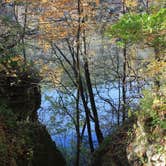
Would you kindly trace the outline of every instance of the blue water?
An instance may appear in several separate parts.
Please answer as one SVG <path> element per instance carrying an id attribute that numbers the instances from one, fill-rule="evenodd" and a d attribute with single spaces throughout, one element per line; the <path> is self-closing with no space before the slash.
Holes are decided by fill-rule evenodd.
<path id="1" fill-rule="evenodd" d="M 71 146 L 76 143 L 75 142 L 76 138 L 75 133 L 75 129 L 72 122 L 70 117 L 69 114 L 73 115 L 73 114 L 75 110 L 75 100 L 76 92 L 73 90 L 71 90 L 71 94 L 66 94 L 56 89 L 51 88 L 49 89 L 43 88 L 42 90 L 42 94 L 41 107 L 38 111 L 39 119 L 43 124 L 45 124 L 52 138 L 56 143 L 59 147 L 65 148 Z M 112 106 L 106 101 L 111 101 L 114 105 L 117 108 L 120 103 L 119 104 L 119 92 L 121 96 L 121 91 L 120 89 L 120 93 L 117 88 L 116 85 L 105 84 L 103 85 L 99 85 L 95 88 L 93 88 L 97 108 L 100 121 L 101 128 L 104 134 L 104 135 L 108 135 L 112 129 L 112 127 L 116 122 L 117 116 L 116 118 L 115 112 L 113 112 Z M 132 90 L 128 90 L 128 97 L 135 96 L 133 95 L 138 95 L 138 93 Z M 94 143 L 97 142 L 95 132 L 92 131 L 92 134 Z M 64 102 L 63 104 L 66 108 L 66 109 L 65 109 L 61 107 L 57 104 L 55 103 L 61 103 L 62 106 L 62 97 Z M 92 130 L 94 130 L 94 126 L 93 122 L 91 122 L 92 126 Z M 83 107 L 81 103 L 79 107 L 83 110 Z M 85 139 L 87 136 L 87 132 L 85 129 Z M 83 111 L 82 112 L 81 116 L 85 116 Z M 130 103 L 134 102 L 131 99 Z M 67 108 L 68 112 L 66 114 L 66 110 Z M 104 99 L 105 101 L 102 100 Z M 135 101 L 136 103 L 136 98 Z"/>

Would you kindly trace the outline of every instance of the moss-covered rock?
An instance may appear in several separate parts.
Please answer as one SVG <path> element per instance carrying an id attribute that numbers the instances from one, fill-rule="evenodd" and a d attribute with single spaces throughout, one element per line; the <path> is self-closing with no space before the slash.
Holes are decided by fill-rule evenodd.
<path id="1" fill-rule="evenodd" d="M 65 165 L 65 161 L 63 157 L 59 151 L 57 149 L 56 144 L 52 141 L 50 136 L 47 131 L 46 128 L 37 121 L 24 120 L 20 121 L 17 120 L 17 115 L 12 111 L 4 105 L 1 104 L 0 107 L 0 166 L 55 166 L 55 165 L 59 166 L 63 166 Z"/>
<path id="2" fill-rule="evenodd" d="M 38 85 L 40 79 L 31 68 L 25 68 L 21 70 L 21 66 L 15 66 L 17 67 L 12 67 L 7 71 L 11 71 L 9 76 L 5 70 L 0 70 L 0 134 L 0 166 L 61 166 L 65 166 L 65 161 L 61 153 L 57 148 L 55 143 L 51 139 L 51 138 L 46 129 L 43 125 L 39 123 L 37 116 L 37 111 L 40 106 L 41 99 L 40 88 Z M 11 74 L 13 71 L 15 75 Z"/>
<path id="3" fill-rule="evenodd" d="M 132 126 L 133 121 L 135 121 L 135 118 L 132 118 L 131 121 L 126 122 L 123 126 L 120 127 L 115 129 L 112 133 L 112 135 L 107 137 L 102 144 L 96 151 L 94 154 L 92 164 L 94 166 L 98 165 L 99 166 L 129 166 L 129 161 L 128 161 L 126 149 L 127 149 L 128 143 L 129 142 L 131 141 L 132 137 L 129 132 L 130 131 L 131 133 L 133 129 Z"/>
<path id="4" fill-rule="evenodd" d="M 37 111 L 40 106 L 41 100 L 41 96 L 39 83 L 41 79 L 40 75 L 38 74 L 37 70 L 33 65 L 28 62 L 25 65 L 23 58 L 20 56 L 14 56 L 12 57 L 6 57 L 1 59 L 0 68 L 0 101 L 4 103 L 10 107 L 13 112 L 17 115 L 18 120 L 24 120 L 28 118 L 29 119 L 34 121 L 37 120 Z"/>
<path id="5" fill-rule="evenodd" d="M 4 112 L 0 112 L 0 166 L 55 166 L 55 165 L 59 166 L 63 166 L 65 165 L 65 161 L 63 157 L 52 140 L 44 126 L 36 122 L 29 122 L 25 121 L 19 122 L 14 118 L 14 116 L 10 117 L 3 111 Z M 10 110 L 6 110 L 6 112 L 10 112 Z M 12 111 L 10 114 L 12 115 Z"/>
<path id="6" fill-rule="evenodd" d="M 39 86 L 35 84 L 24 85 L 14 86 L 16 85 L 1 84 L 0 87 L 0 101 L 4 103 L 10 107 L 17 117 L 18 120 L 26 120 L 27 118 L 34 121 L 37 120 L 37 110 L 39 109 L 41 101 L 40 87 Z"/>
<path id="7" fill-rule="evenodd" d="M 166 140 L 165 133 L 164 129 L 159 126 L 160 125 L 153 126 L 147 125 L 147 123 L 151 123 L 153 121 L 146 115 L 140 114 L 136 116 L 134 116 L 131 118 L 124 124 L 113 132 L 112 135 L 107 137 L 103 143 L 95 153 L 93 159 L 92 165 L 95 166 L 151 166 L 158 166 L 156 165 L 165 166 L 166 164 Z"/>

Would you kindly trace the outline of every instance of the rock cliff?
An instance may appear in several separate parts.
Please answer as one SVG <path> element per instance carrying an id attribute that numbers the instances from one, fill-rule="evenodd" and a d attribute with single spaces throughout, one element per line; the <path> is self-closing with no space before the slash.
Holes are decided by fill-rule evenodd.
<path id="1" fill-rule="evenodd" d="M 51 139 L 51 138 L 46 129 L 43 125 L 39 123 L 37 116 L 37 111 L 40 106 L 41 96 L 40 92 L 40 88 L 38 84 L 40 77 L 33 73 L 36 72 L 26 68 L 26 71 L 20 72 L 21 71 L 17 68 L 14 73 L 7 75 L 7 71 L 1 70 L 0 75 L 1 79 L 0 80 L 0 166 L 60 166 L 64 166 L 65 162 L 64 158 L 58 150 L 55 143 Z M 14 70 L 11 67 L 9 71 Z"/>
<path id="2" fill-rule="evenodd" d="M 147 116 L 138 115 L 131 118 L 124 124 L 120 127 L 116 128 L 113 132 L 112 135 L 107 137 L 103 143 L 95 153 L 94 155 L 94 159 L 92 165 L 95 166 L 165 166 L 166 164 L 166 145 L 165 130 L 162 128 L 158 126 L 160 125 L 155 126 L 152 124 L 153 120 Z"/>

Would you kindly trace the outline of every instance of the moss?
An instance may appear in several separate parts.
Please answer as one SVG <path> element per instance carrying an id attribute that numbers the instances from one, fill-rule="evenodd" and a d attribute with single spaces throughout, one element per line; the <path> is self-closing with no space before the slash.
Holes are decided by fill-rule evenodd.
<path id="1" fill-rule="evenodd" d="M 23 80 L 21 84 L 16 84 L 12 86 L 5 84 L 5 78 L 4 80 L 0 80 L 0 82 L 3 82 L 4 84 L 1 84 L 0 91 L 0 99 L 4 100 L 0 104 L 0 166 L 55 166 L 56 163 L 59 166 L 65 166 L 65 160 L 60 152 L 57 148 L 55 143 L 51 139 L 51 138 L 46 129 L 43 125 L 38 122 L 37 117 L 37 109 L 39 108 L 41 99 L 40 90 L 37 85 L 33 86 L 34 81 L 30 80 L 24 84 Z"/>
<path id="2" fill-rule="evenodd" d="M 63 157 L 59 151 L 57 149 L 55 144 L 51 139 L 45 127 L 42 125 L 38 123 L 30 122 L 22 122 L 12 123 L 15 124 L 14 128 L 10 128 L 9 124 L 8 126 L 8 121 L 1 121 L 0 128 L 1 126 L 0 135 L 0 165 L 6 166 L 10 165 L 11 162 L 13 162 L 18 166 L 29 166 L 30 164 L 33 166 L 54 166 L 56 162 L 58 166 L 60 165 L 61 166 L 65 165 L 65 161 Z"/>
<path id="3" fill-rule="evenodd" d="M 99 166 L 127 166 L 129 165 L 126 152 L 127 147 L 129 143 L 134 136 L 134 133 L 132 132 L 133 128 L 133 124 L 135 120 L 136 122 L 136 118 L 137 117 L 133 116 L 124 124 L 121 126 L 116 128 L 111 135 L 112 136 L 108 136 L 94 154 L 92 164 L 94 166 L 98 165 Z"/>
<path id="4" fill-rule="evenodd" d="M 153 112 L 147 113 L 146 111 L 138 112 L 134 114 L 131 118 L 129 118 L 127 122 L 122 125 L 114 130 L 111 135 L 106 138 L 102 144 L 96 151 L 94 154 L 93 159 L 92 165 L 94 166 L 98 165 L 99 166 L 124 166 L 149 165 L 153 165 L 151 158 L 156 154 L 165 154 L 165 150 L 164 146 L 165 142 L 164 138 L 165 132 L 163 128 L 161 128 L 160 123 L 159 123 L 157 114 L 153 114 Z"/>

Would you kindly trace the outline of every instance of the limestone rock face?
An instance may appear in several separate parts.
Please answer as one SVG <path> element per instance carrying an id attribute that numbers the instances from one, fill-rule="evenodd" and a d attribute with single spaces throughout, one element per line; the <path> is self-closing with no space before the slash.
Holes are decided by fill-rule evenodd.
<path id="1" fill-rule="evenodd" d="M 126 150 L 127 152 L 127 157 L 129 161 L 130 165 L 134 165 L 155 166 L 162 166 L 166 165 L 166 141 L 164 137 L 164 130 L 161 130 L 163 129 L 156 127 L 158 128 L 152 129 L 146 130 L 146 127 L 145 120 L 138 119 L 134 127 L 135 137 L 134 136 L 132 140 L 128 145 Z"/>
<path id="2" fill-rule="evenodd" d="M 158 127 L 146 127 L 148 126 L 146 121 L 150 121 L 137 116 L 140 118 L 133 118 L 131 119 L 112 133 L 112 135 L 107 138 L 95 153 L 94 155 L 94 159 L 92 165 L 95 166 L 149 166 L 165 166 L 166 164 L 166 142 L 165 133 L 164 129 L 162 129 Z"/>

